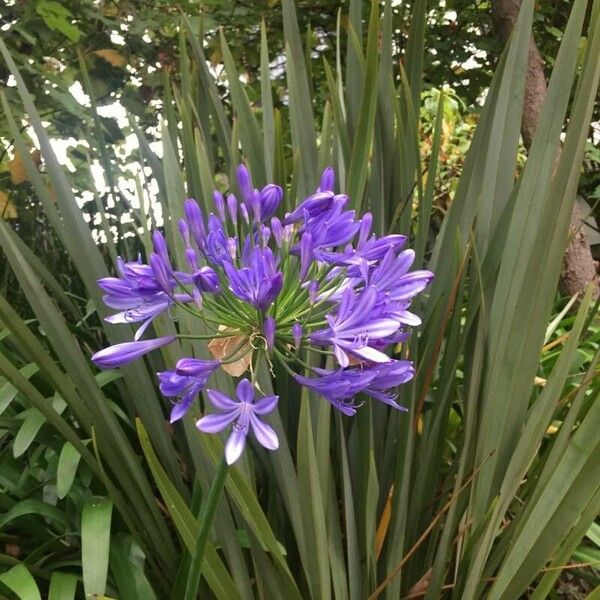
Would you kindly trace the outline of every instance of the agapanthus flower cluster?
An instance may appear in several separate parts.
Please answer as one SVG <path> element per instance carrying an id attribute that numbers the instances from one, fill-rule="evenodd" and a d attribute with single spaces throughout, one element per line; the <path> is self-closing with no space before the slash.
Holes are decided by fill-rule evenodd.
<path id="1" fill-rule="evenodd" d="M 333 169 L 325 169 L 318 189 L 290 213 L 277 217 L 284 190 L 272 183 L 259 190 L 253 187 L 248 170 L 242 165 L 237 170 L 238 197 L 214 192 L 214 210 L 206 216 L 195 199 L 185 200 L 185 218 L 178 223 L 185 265 L 175 265 L 162 233 L 153 233 L 154 250 L 147 263 L 118 261 L 118 276 L 99 280 L 107 305 L 119 311 L 106 319 L 112 323 L 140 323 L 134 341 L 109 347 L 94 355 L 93 360 L 99 367 L 110 368 L 125 364 L 174 341 L 178 335 L 141 340 L 153 320 L 166 313 L 171 319 L 177 310 L 186 310 L 203 322 L 198 339 L 210 339 L 214 360 L 182 358 L 173 369 L 158 374 L 161 392 L 174 401 L 170 421 L 181 420 L 216 369 L 234 366 L 252 372 L 259 354 L 271 364 L 278 362 L 301 385 L 317 393 L 346 415 L 356 414 L 358 395 L 362 393 L 399 410 L 394 389 L 413 378 L 414 369 L 411 361 L 393 359 L 390 351 L 409 336 L 408 327 L 420 325 L 420 319 L 409 310 L 412 299 L 428 285 L 434 275 L 426 270 L 409 271 L 416 255 L 405 247 L 406 237 L 396 234 L 379 237 L 371 233 L 372 217 L 368 212 L 359 217 L 348 208 L 349 197 L 335 193 Z M 255 384 L 244 378 L 238 386 L 236 401 L 213 389 L 206 392 L 211 405 L 219 412 L 201 418 L 197 427 L 204 432 L 218 432 L 232 424 L 232 432 L 226 446 L 226 459 L 231 463 L 241 455 L 249 431 L 268 450 L 278 448 L 277 434 L 259 418 L 275 408 L 278 396 L 255 397 Z M 320 357 L 322 368 L 307 367 L 319 361 L 307 359 L 311 353 Z"/>

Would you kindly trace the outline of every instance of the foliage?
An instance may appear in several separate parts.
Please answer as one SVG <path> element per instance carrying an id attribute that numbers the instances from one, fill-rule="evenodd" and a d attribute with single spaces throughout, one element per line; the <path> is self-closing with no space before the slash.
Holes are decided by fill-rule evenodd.
<path id="1" fill-rule="evenodd" d="M 442 219 L 432 223 L 434 185 L 440 169 L 445 95 L 438 95 L 435 122 L 429 119 L 430 153 L 422 158 L 418 139 L 426 2 L 415 1 L 404 63 L 392 60 L 393 19 L 373 1 L 364 35 L 324 66 L 327 101 L 315 126 L 310 78 L 293 2 L 283 1 L 287 103 L 275 104 L 268 80 L 270 52 L 265 28 L 261 29 L 260 102 L 239 79 L 238 63 L 229 55 L 225 36 L 220 44 L 232 98 L 224 102 L 204 59 L 197 22 L 184 21 L 178 36 L 181 75 L 163 89 L 162 155 L 154 153 L 139 115 L 129 121 L 139 143 L 135 226 L 123 224 L 105 204 L 98 227 L 107 243 L 98 246 L 72 192 L 77 189 L 55 159 L 48 133 L 4 44 L 0 48 L 18 85 L 1 98 L 8 128 L 26 168 L 28 179 L 51 227 L 76 269 L 86 302 L 71 296 L 14 231 L 0 221 L 0 243 L 35 317 L 26 321 L 0 296 L 0 403 L 5 445 L 0 466 L 5 514 L 1 526 L 7 544 L 0 581 L 21 597 L 74 597 L 75 588 L 119 598 L 180 598 L 199 525 L 197 515 L 222 453 L 222 441 L 196 433 L 193 415 L 171 430 L 164 426 L 168 407 L 154 387 L 154 373 L 183 355 L 205 356 L 205 347 L 185 341 L 117 372 L 95 373 L 88 357 L 105 343 L 130 340 L 130 333 L 104 324 L 106 313 L 95 280 L 107 274 L 106 258 L 149 250 L 148 226 L 157 223 L 145 190 L 155 179 L 167 238 L 173 238 L 186 195 L 208 205 L 215 181 L 230 180 L 241 155 L 249 161 L 260 186 L 272 178 L 286 187 L 287 197 L 296 203 L 317 186 L 319 169 L 333 165 L 354 205 L 372 210 L 376 232 L 410 232 L 418 261 L 437 274 L 429 297 L 413 307 L 424 318 L 424 331 L 398 350 L 418 364 L 416 379 L 401 394 L 409 417 L 375 405 L 349 421 L 312 394 L 297 395 L 283 373 L 274 381 L 282 401 L 275 425 L 281 443 L 278 453 L 249 452 L 229 473 L 205 558 L 200 598 L 398 598 L 418 586 L 427 598 L 512 598 L 530 588 L 532 598 L 546 598 L 563 566 L 580 547 L 600 508 L 600 491 L 594 472 L 598 447 L 598 324 L 588 293 L 575 316 L 550 317 L 600 71 L 600 3 L 592 6 L 586 50 L 578 66 L 578 53 L 587 2 L 576 0 L 563 37 L 536 139 L 517 179 L 521 106 L 533 2 L 526 1 L 515 33 L 498 66 L 452 198 Z M 81 110 L 95 131 L 89 141 L 91 158 L 100 160 L 106 179 L 119 173 L 105 151 L 102 122 L 93 108 Z M 44 160 L 42 169 L 32 160 L 14 115 L 28 113 Z M 164 319 L 154 325 L 157 335 L 189 332 L 190 322 Z M 353 0 L 349 20 L 358 26 L 363 8 Z M 220 375 L 219 388 L 233 392 L 233 379 Z M 261 372 L 261 389 L 270 392 L 271 375 Z M 564 122 L 563 152 L 557 154 Z"/>

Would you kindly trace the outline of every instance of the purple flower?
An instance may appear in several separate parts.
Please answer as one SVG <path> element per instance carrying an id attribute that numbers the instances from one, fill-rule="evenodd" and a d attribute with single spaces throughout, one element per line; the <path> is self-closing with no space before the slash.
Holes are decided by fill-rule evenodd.
<path id="1" fill-rule="evenodd" d="M 300 248 L 300 258 L 301 262 L 300 271 L 300 279 L 303 281 L 308 273 L 313 256 L 313 250 L 312 237 L 310 233 L 306 233 L 301 237 Z"/>
<path id="2" fill-rule="evenodd" d="M 106 348 L 96 353 L 92 356 L 92 360 L 99 368 L 115 368 L 127 364 L 149 352 L 171 343 L 176 339 L 176 336 L 167 336 L 149 340 L 128 342 L 117 344 Z"/>
<path id="3" fill-rule="evenodd" d="M 312 237 L 313 254 L 317 260 L 329 263 L 335 263 L 339 253 L 332 250 L 347 243 L 354 237 L 361 227 L 360 221 L 355 221 L 355 211 L 344 211 L 343 208 L 349 199 L 345 196 L 334 196 L 330 209 L 324 213 L 306 220 L 305 225 L 301 230 L 302 236 L 309 232 Z M 295 247 L 292 252 L 297 253 L 299 248 Z"/>
<path id="4" fill-rule="evenodd" d="M 271 228 L 275 242 L 278 248 L 282 248 L 283 237 L 284 233 L 282 223 L 276 216 L 271 219 Z"/>
<path id="5" fill-rule="evenodd" d="M 363 216 L 360 223 L 359 235 L 357 243 L 357 248 L 360 249 L 364 244 L 368 238 L 372 226 L 373 218 L 371 213 L 367 211 Z"/>
<path id="6" fill-rule="evenodd" d="M 292 333 L 294 341 L 295 348 L 299 350 L 302 339 L 303 333 L 303 329 L 301 323 L 295 322 L 292 327 Z"/>
<path id="7" fill-rule="evenodd" d="M 220 362 L 215 360 L 204 360 L 188 358 L 178 360 L 175 371 L 166 371 L 158 373 L 161 393 L 165 396 L 179 399 L 171 410 L 170 421 L 172 423 L 180 419 L 186 414 L 195 398 L 204 387 L 211 374 L 220 366 Z"/>
<path id="8" fill-rule="evenodd" d="M 266 310 L 275 299 L 281 290 L 283 283 L 283 275 L 278 269 L 278 262 L 270 248 L 259 248 L 255 247 L 248 252 L 244 251 L 243 261 L 244 267 L 239 270 L 227 263 L 223 265 L 230 284 L 230 289 L 235 296 L 251 304 L 260 310 Z"/>
<path id="9" fill-rule="evenodd" d="M 299 384 L 314 391 L 330 402 L 334 407 L 349 416 L 353 416 L 356 412 L 353 398 L 360 392 L 373 380 L 376 374 L 372 371 L 366 371 L 346 369 L 341 368 L 335 371 L 316 368 L 312 370 L 320 376 L 316 378 L 305 377 L 297 374 L 293 377 Z"/>
<path id="10" fill-rule="evenodd" d="M 397 404 L 395 400 L 396 396 L 390 392 L 390 389 L 405 383 L 413 378 L 415 371 L 411 361 L 401 360 L 393 360 L 387 363 L 375 365 L 369 370 L 376 374 L 363 391 L 372 397 L 389 405 L 398 410 L 405 411 L 408 409 Z"/>
<path id="11" fill-rule="evenodd" d="M 208 232 L 203 250 L 208 260 L 215 265 L 221 266 L 225 263 L 231 263 L 231 258 L 228 247 L 228 238 L 223 228 L 223 224 L 215 215 L 211 214 L 208 220 Z"/>
<path id="12" fill-rule="evenodd" d="M 335 175 L 333 170 L 330 166 L 324 169 L 321 179 L 319 187 L 317 191 L 321 192 L 328 191 L 334 191 Z"/>
<path id="13" fill-rule="evenodd" d="M 361 243 L 360 236 L 356 251 L 352 246 L 346 248 L 344 252 L 340 254 L 336 264 L 350 266 L 357 265 L 361 265 L 366 262 L 370 264 L 380 260 L 387 254 L 389 250 L 397 251 L 405 244 L 406 240 L 405 236 L 398 234 L 391 234 L 378 239 L 375 235 Z M 360 271 L 350 270 L 348 275 L 355 276 Z"/>
<path id="14" fill-rule="evenodd" d="M 216 272 L 210 267 L 204 266 L 193 274 L 193 280 L 198 289 L 203 292 L 213 293 L 213 294 L 218 292 L 220 287 L 219 278 Z"/>
<path id="15" fill-rule="evenodd" d="M 369 284 L 385 294 L 388 300 L 398 302 L 407 302 L 420 292 L 426 288 L 434 276 L 430 271 L 422 270 L 407 273 L 415 258 L 414 250 L 405 250 L 396 256 L 394 250 L 390 247 L 379 265 L 372 270 L 369 279 Z"/>
<path id="16" fill-rule="evenodd" d="M 142 322 L 142 325 L 137 330 L 134 336 L 135 342 L 139 339 L 157 316 L 168 310 L 173 303 L 170 297 L 163 293 L 159 293 L 150 299 L 142 300 L 136 305 L 131 305 L 131 299 L 127 302 L 128 306 L 125 310 L 106 317 L 105 320 L 111 324 L 124 323 L 131 323 Z"/>
<path id="17" fill-rule="evenodd" d="M 396 234 L 379 237 L 372 233 L 373 216 L 348 210 L 349 196 L 334 193 L 334 171 L 328 167 L 323 173 L 318 189 L 283 218 L 275 213 L 281 205 L 284 190 L 273 183 L 255 190 L 248 168 L 241 164 L 236 170 L 238 195 L 214 193 L 214 213 L 205 218 L 198 204 L 190 198 L 184 204 L 185 218 L 178 223 L 183 251 L 169 250 L 161 232 L 153 232 L 153 250 L 148 263 L 117 261 L 119 277 L 100 279 L 106 303 L 119 311 L 106 320 L 116 323 L 141 322 L 134 342 L 110 347 L 93 356 L 98 365 L 108 367 L 122 365 L 175 338 L 139 342 L 140 337 L 158 315 L 194 301 L 197 309 L 188 311 L 206 320 L 218 337 L 231 337 L 222 343 L 223 361 L 235 361 L 236 348 L 252 347 L 255 334 L 264 337 L 267 352 L 276 360 L 303 367 L 313 351 L 331 350 L 341 367 L 335 371 L 313 369 L 312 377 L 297 376 L 297 381 L 320 394 L 345 414 L 355 414 L 354 396 L 362 392 L 399 410 L 392 389 L 413 377 L 415 371 L 408 361 L 392 360 L 390 349 L 407 338 L 411 326 L 420 324 L 420 318 L 409 311 L 413 297 L 428 285 L 433 275 L 424 269 L 410 272 L 415 256 L 411 250 L 402 251 L 407 238 Z M 227 458 L 231 463 L 240 456 L 250 427 L 265 447 L 276 448 L 277 436 L 256 417 L 277 403 L 275 396 L 255 402 L 252 386 L 245 379 L 238 387 L 237 401 L 211 390 L 209 398 L 219 414 L 208 415 L 198 423 L 201 429 L 218 431 L 235 422 L 227 447 Z M 158 374 L 162 392 L 175 401 L 170 420 L 181 419 L 220 362 L 181 359 L 175 369 Z M 237 376 L 242 375 L 249 365 L 239 360 Z M 183 257 L 183 265 L 172 264 L 170 256 Z"/>
<path id="18" fill-rule="evenodd" d="M 267 316 L 264 321 L 263 326 L 263 333 L 265 338 L 267 349 L 272 352 L 275 340 L 275 335 L 276 325 L 275 321 L 272 316 Z"/>
<path id="19" fill-rule="evenodd" d="M 227 206 L 230 218 L 233 223 L 237 222 L 237 218 L 238 206 L 236 196 L 230 193 L 227 197 Z"/>
<path id="20" fill-rule="evenodd" d="M 241 455 L 245 447 L 247 435 L 251 429 L 258 442 L 264 447 L 270 450 L 276 450 L 279 446 L 277 434 L 269 425 L 259 419 L 259 416 L 266 415 L 274 409 L 278 401 L 278 396 L 265 396 L 256 401 L 253 386 L 247 379 L 242 379 L 238 385 L 236 391 L 237 399 L 235 400 L 216 390 L 208 390 L 207 394 L 210 402 L 219 412 L 206 415 L 197 422 L 198 429 L 206 433 L 218 433 L 234 422 L 231 433 L 225 445 L 225 457 L 228 464 L 233 464 Z"/>
<path id="21" fill-rule="evenodd" d="M 368 344 L 372 341 L 376 341 L 393 334 L 399 329 L 400 325 L 397 321 L 381 311 L 374 310 L 378 295 L 375 287 L 369 286 L 358 295 L 350 287 L 344 292 L 336 316 L 325 315 L 330 328 L 315 332 L 309 337 L 313 342 L 331 344 L 340 365 L 346 368 L 349 364 L 348 352 L 362 360 L 380 363 L 389 361 L 390 357 Z"/>
<path id="22" fill-rule="evenodd" d="M 208 377 L 221 365 L 220 361 L 216 360 L 207 360 L 191 358 L 181 358 L 176 364 L 176 374 L 197 377 Z"/>
<path id="23" fill-rule="evenodd" d="M 268 184 L 260 191 L 261 207 L 261 219 L 264 220 L 271 217 L 276 211 L 283 197 L 283 191 L 280 186 L 273 184 Z"/>
<path id="24" fill-rule="evenodd" d="M 121 277 L 108 277 L 98 280 L 99 287 L 105 291 L 104 301 L 107 306 L 121 311 L 104 319 L 110 323 L 133 323 L 142 322 L 142 326 L 137 331 L 134 338 L 136 342 L 157 316 L 169 309 L 175 300 L 182 302 L 189 302 L 193 299 L 188 294 L 173 294 L 175 284 L 172 274 L 167 271 L 158 255 L 153 254 L 154 260 L 161 262 L 161 272 L 157 275 L 155 267 L 141 263 L 141 260 L 126 263 L 120 258 L 117 262 L 117 268 Z"/>
<path id="25" fill-rule="evenodd" d="M 189 227 L 196 243 L 200 249 L 204 246 L 206 235 L 206 229 L 204 224 L 204 220 L 201 208 L 195 200 L 191 199 L 187 199 L 184 205 L 184 209 Z"/>
<path id="26" fill-rule="evenodd" d="M 213 193 L 213 201 L 215 205 L 215 209 L 220 219 L 224 222 L 226 217 L 225 216 L 225 201 L 222 194 L 216 189 Z"/>
<path id="27" fill-rule="evenodd" d="M 171 279 L 171 275 L 166 266 L 162 258 L 157 253 L 152 253 L 150 256 L 150 266 L 158 284 L 161 288 L 165 296 L 169 298 L 172 296 L 173 291 L 173 287 Z"/>
<path id="28" fill-rule="evenodd" d="M 287 225 L 303 219 L 307 221 L 312 218 L 316 218 L 328 211 L 331 207 L 335 196 L 332 191 L 323 191 L 314 194 L 305 200 L 291 213 L 285 216 L 284 224 Z"/>
<path id="29" fill-rule="evenodd" d="M 243 198 L 245 202 L 250 202 L 253 190 L 250 175 L 248 170 L 242 163 L 236 168 L 236 173 L 240 189 L 242 192 Z"/>

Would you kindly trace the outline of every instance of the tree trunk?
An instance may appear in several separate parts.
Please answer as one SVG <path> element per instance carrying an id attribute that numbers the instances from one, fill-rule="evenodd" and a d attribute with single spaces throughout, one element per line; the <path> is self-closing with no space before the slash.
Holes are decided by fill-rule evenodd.
<path id="1" fill-rule="evenodd" d="M 562 293 L 571 296 L 577 293 L 582 293 L 591 281 L 598 281 L 595 264 L 587 238 L 582 226 L 583 222 L 578 208 L 575 203 L 571 217 L 570 232 L 570 240 L 563 259 L 563 266 L 559 286 Z M 545 78 L 543 59 L 532 36 L 530 43 L 527 69 L 521 130 L 523 141 L 526 148 L 530 149 L 546 95 L 547 86 Z M 492 17 L 495 29 L 502 40 L 507 41 L 517 19 L 522 0 L 492 0 Z"/>

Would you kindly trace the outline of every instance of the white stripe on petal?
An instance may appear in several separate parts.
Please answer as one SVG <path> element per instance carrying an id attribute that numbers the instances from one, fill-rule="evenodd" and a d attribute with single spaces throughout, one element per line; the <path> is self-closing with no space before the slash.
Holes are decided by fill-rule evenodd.
<path id="1" fill-rule="evenodd" d="M 247 430 L 244 428 L 237 428 L 235 426 L 225 445 L 225 456 L 227 464 L 230 465 L 234 463 L 241 455 L 245 447 L 246 442 Z"/>

